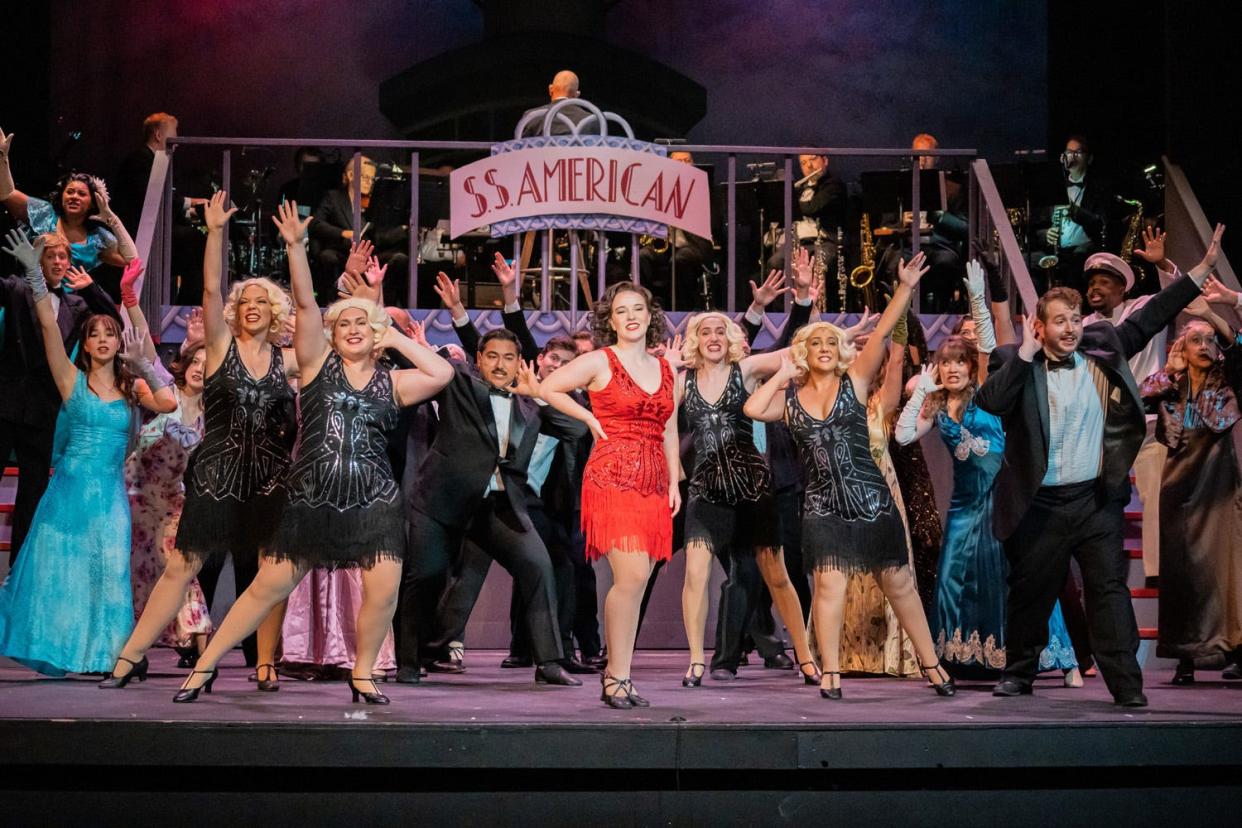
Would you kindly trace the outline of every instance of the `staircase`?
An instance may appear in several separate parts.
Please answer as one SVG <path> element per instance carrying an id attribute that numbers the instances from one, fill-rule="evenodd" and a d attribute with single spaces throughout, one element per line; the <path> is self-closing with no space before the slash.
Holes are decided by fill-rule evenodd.
<path id="1" fill-rule="evenodd" d="M 1131 499 L 1124 512 L 1123 543 L 1129 565 L 1127 582 L 1129 586 L 1140 637 L 1139 661 L 1145 670 L 1171 672 L 1176 665 L 1176 659 L 1158 658 L 1155 654 L 1157 634 L 1159 589 L 1145 587 L 1145 575 L 1142 558 L 1142 507 L 1131 473 Z"/>

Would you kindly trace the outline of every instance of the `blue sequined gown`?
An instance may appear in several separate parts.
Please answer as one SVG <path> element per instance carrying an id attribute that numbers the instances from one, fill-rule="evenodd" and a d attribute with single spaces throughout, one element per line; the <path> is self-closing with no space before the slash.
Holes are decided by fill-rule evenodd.
<path id="1" fill-rule="evenodd" d="M 134 410 L 126 400 L 103 402 L 88 389 L 85 373 L 79 373 L 72 395 L 64 403 L 58 420 L 51 481 L 36 510 L 31 527 L 14 566 L 0 590 L 0 653 L 48 675 L 110 671 L 133 625 L 130 573 L 130 514 L 123 472 Z"/>
<path id="2" fill-rule="evenodd" d="M 994 483 L 1003 461 L 1004 437 L 1000 419 L 969 403 L 959 424 L 942 410 L 935 415 L 939 433 L 954 459 L 954 482 L 940 559 L 931 630 L 937 652 L 948 671 L 957 677 L 982 678 L 997 676 L 1005 665 L 1005 630 L 1008 569 L 1003 547 L 992 533 Z M 1078 666 L 1058 602 L 1049 620 L 1049 641 L 1040 658 L 1040 670 L 1067 669 Z"/>

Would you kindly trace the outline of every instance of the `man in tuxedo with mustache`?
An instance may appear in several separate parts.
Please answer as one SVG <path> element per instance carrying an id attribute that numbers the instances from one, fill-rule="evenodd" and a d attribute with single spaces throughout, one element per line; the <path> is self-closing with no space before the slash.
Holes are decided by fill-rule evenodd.
<path id="1" fill-rule="evenodd" d="M 447 660 L 444 643 L 438 640 L 437 606 L 445 586 L 458 572 L 467 544 L 487 553 L 513 576 L 526 618 L 537 682 L 564 685 L 580 685 L 560 663 L 564 655 L 557 629 L 557 606 L 554 574 L 548 552 L 532 524 L 526 503 L 529 497 L 528 470 L 540 432 L 571 442 L 587 431 L 583 424 L 511 391 L 521 363 L 519 342 L 512 332 L 502 329 L 489 332 L 480 340 L 476 355 L 477 373 L 465 364 L 455 363 L 456 376 L 435 399 L 439 417 L 436 433 L 419 470 L 419 481 L 410 502 L 410 536 L 401 592 L 397 635 L 398 681 L 418 683 L 420 664 Z"/>

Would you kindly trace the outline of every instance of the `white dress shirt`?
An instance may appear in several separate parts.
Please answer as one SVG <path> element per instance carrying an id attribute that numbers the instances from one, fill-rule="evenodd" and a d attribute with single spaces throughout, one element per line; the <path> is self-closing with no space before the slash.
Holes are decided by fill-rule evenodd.
<path id="1" fill-rule="evenodd" d="M 1048 370 L 1046 363 L 1035 366 L 1036 370 L 1046 370 L 1049 414 L 1049 440 L 1047 470 L 1041 486 L 1058 486 L 1091 481 L 1099 476 L 1102 464 L 1104 414 L 1098 382 L 1104 379 L 1083 355 L 1075 352 L 1073 369 Z"/>

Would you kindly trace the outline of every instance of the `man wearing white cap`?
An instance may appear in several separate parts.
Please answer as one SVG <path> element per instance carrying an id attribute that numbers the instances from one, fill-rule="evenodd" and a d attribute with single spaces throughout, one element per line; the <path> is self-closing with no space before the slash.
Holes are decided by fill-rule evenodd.
<path id="1" fill-rule="evenodd" d="M 1084 326 L 1104 320 L 1119 325 L 1147 304 L 1152 295 L 1125 298 L 1134 287 L 1135 279 L 1131 266 L 1117 256 L 1109 253 L 1095 253 L 1086 260 L 1084 267 L 1087 303 L 1093 312 L 1083 320 Z M 1147 587 L 1156 586 L 1159 570 L 1159 496 L 1162 473 L 1167 453 L 1167 449 L 1154 438 L 1155 416 L 1146 415 L 1147 432 L 1133 466 L 1140 501 L 1143 507 L 1142 536 L 1143 568 Z M 1167 347 L 1167 330 L 1161 330 L 1143 349 L 1128 360 L 1134 378 L 1140 386 L 1147 377 L 1163 368 Z M 1146 227 L 1143 234 L 1144 248 L 1134 253 L 1155 266 L 1163 288 L 1171 283 L 1177 274 L 1177 268 L 1164 255 L 1166 233 Z"/>

